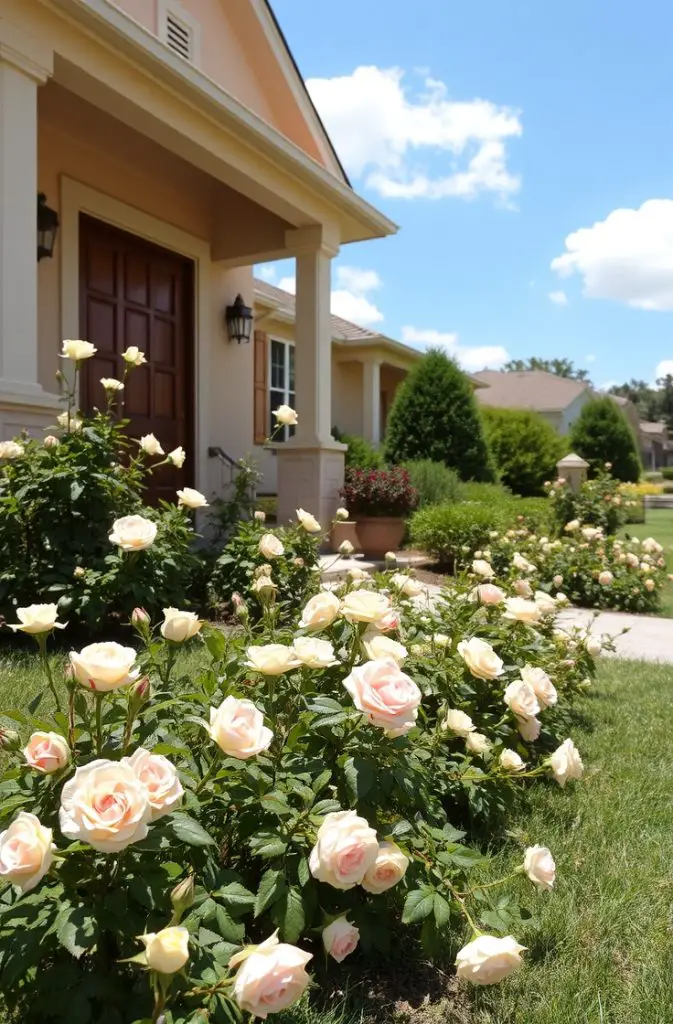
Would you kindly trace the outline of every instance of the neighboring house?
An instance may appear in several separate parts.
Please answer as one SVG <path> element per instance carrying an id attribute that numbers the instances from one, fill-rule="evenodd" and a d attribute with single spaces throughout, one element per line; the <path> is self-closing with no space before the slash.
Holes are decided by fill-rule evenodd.
<path id="1" fill-rule="evenodd" d="M 484 386 L 476 391 L 477 399 L 482 405 L 503 408 L 516 408 L 533 410 L 539 413 L 561 434 L 567 434 L 584 406 L 594 394 L 588 384 L 568 378 L 564 378 L 541 370 L 514 372 L 484 370 L 473 375 Z"/>
<path id="2" fill-rule="evenodd" d="M 670 437 L 666 424 L 662 422 L 655 422 L 641 421 L 639 425 L 639 434 L 643 465 L 645 469 L 653 471 L 673 465 L 673 441 Z"/>
<path id="3" fill-rule="evenodd" d="M 296 257 L 296 404 L 301 418 L 296 436 L 277 453 L 280 520 L 285 520 L 299 504 L 329 521 L 343 477 L 344 449 L 332 440 L 332 381 L 331 260 L 345 243 L 386 236 L 397 230 L 389 220 L 353 192 L 312 103 L 267 1 L 255 0 L 0 0 L 0 433 L 7 438 L 23 427 L 36 434 L 53 423 L 60 407 L 54 381 L 61 339 L 82 337 L 95 343 L 99 353 L 83 366 L 80 401 L 86 410 L 103 401 L 100 376 L 122 376 L 121 351 L 134 344 L 146 352 L 150 365 L 133 373 L 124 395 L 133 433 L 153 431 L 167 449 L 181 443 L 189 454 L 183 471 L 162 477 L 165 494 L 188 483 L 209 495 L 223 490 L 226 477 L 216 449 L 238 459 L 251 449 L 255 440 L 255 344 L 237 344 L 228 337 L 224 314 L 239 292 L 252 307 L 254 263 Z M 35 241 L 38 191 L 61 220 L 52 258 L 38 258 Z"/>

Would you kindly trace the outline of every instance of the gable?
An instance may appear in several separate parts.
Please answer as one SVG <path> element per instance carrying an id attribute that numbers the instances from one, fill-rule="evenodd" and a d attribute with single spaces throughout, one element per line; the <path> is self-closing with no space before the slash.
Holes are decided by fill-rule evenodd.
<path id="1" fill-rule="evenodd" d="M 342 181 L 347 179 L 313 104 L 268 0 L 164 0 L 115 0 L 115 5 L 177 52 L 186 47 L 194 64 L 214 82 Z M 167 18 L 173 27 L 167 28 Z"/>

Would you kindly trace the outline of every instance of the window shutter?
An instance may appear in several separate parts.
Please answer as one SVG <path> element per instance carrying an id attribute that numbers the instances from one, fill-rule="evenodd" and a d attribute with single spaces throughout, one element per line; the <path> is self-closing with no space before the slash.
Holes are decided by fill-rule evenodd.
<path id="1" fill-rule="evenodd" d="M 268 334 L 260 330 L 254 330 L 254 382 L 253 405 L 254 427 L 254 444 L 263 444 L 269 434 L 268 411 L 269 406 L 268 389 Z"/>

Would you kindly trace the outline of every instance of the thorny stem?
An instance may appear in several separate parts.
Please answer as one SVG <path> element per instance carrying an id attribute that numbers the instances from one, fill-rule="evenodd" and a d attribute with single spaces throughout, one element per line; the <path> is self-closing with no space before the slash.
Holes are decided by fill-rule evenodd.
<path id="1" fill-rule="evenodd" d="M 512 872 L 507 876 L 492 882 L 476 885 L 465 892 L 458 894 L 463 898 L 471 896 L 474 892 L 499 886 L 504 883 L 517 876 L 519 872 Z"/>
<path id="2" fill-rule="evenodd" d="M 105 696 L 101 693 L 94 693 L 95 705 L 96 731 L 96 746 L 97 754 L 100 756 L 102 752 L 103 741 L 102 730 L 102 702 Z"/>
<path id="3" fill-rule="evenodd" d="M 475 935 L 478 936 L 482 934 L 481 930 L 477 926 L 466 906 L 464 898 L 455 888 L 450 881 L 446 880 L 446 884 L 455 900 L 458 902 L 462 912 Z"/>
<path id="4" fill-rule="evenodd" d="M 71 750 L 74 750 L 75 742 L 75 702 L 76 692 L 73 684 L 70 688 L 68 702 L 68 743 Z"/>
<path id="5" fill-rule="evenodd" d="M 49 686 L 54 697 L 56 708 L 59 712 L 62 710 L 59 698 L 52 675 L 46 648 L 48 634 L 42 633 L 37 636 L 40 655 Z"/>
<path id="6" fill-rule="evenodd" d="M 218 758 L 215 756 L 208 769 L 197 786 L 194 790 L 195 794 L 199 794 L 206 784 L 208 782 L 213 778 L 219 766 Z"/>

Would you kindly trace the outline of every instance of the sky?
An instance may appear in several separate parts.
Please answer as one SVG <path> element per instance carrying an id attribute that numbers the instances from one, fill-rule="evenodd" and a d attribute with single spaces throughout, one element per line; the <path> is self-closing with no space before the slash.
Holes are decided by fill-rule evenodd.
<path id="1" fill-rule="evenodd" d="M 334 264 L 333 312 L 415 346 L 441 345 L 469 370 L 502 366 L 508 358 L 566 357 L 587 370 L 599 388 L 634 377 L 650 381 L 673 367 L 673 4 L 668 0 L 479 0 L 461 4 L 446 0 L 271 0 L 315 103 L 356 190 L 400 226 L 396 237 L 344 246 Z M 258 267 L 262 276 L 292 290 L 292 263 Z"/>

